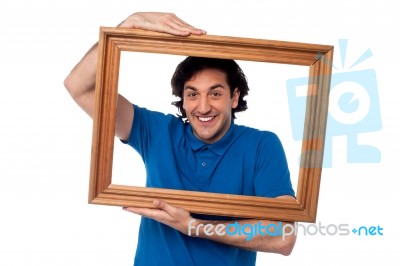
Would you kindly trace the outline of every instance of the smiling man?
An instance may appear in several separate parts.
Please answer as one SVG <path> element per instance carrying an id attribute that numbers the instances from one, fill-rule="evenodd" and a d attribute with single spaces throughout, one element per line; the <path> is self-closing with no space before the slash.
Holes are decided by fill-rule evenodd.
<path id="1" fill-rule="evenodd" d="M 188 57 L 178 65 L 171 81 L 172 93 L 180 99 L 172 104 L 178 108 L 180 115 L 176 116 L 149 110 L 131 103 L 121 95 L 118 96 L 116 136 L 132 147 L 141 155 L 146 167 L 146 186 L 150 187 L 269 197 L 294 197 L 285 155 L 280 141 L 274 133 L 234 124 L 235 113 L 246 110 L 248 105 L 244 99 L 249 90 L 245 75 L 234 60 Z M 254 228 L 270 228 L 270 224 L 289 225 L 291 224 L 275 221 L 244 219 L 198 215 L 170 205 L 154 198 L 154 208 L 123 208 L 142 216 L 134 265 L 255 265 L 257 251 L 277 253 L 289 256 L 295 244 L 296 235 L 282 237 L 273 232 L 251 233 L 251 239 L 247 233 L 222 232 L 220 228 L 243 228 L 248 231 Z M 73 98 L 89 115 L 93 116 L 93 106 L 97 57 L 97 45 L 95 45 L 69 74 L 64 83 Z M 120 27 L 140 28 L 178 35 L 205 34 L 205 32 L 189 25 L 172 14 L 156 13 L 135 13 L 121 23 Z"/>

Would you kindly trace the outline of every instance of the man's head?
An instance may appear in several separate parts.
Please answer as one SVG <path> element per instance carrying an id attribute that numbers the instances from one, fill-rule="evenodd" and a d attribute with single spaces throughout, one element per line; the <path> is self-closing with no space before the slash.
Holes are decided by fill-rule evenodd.
<path id="1" fill-rule="evenodd" d="M 235 112 L 243 111 L 247 109 L 247 103 L 243 98 L 247 95 L 249 90 L 246 78 L 243 72 L 234 60 L 192 57 L 188 57 L 179 64 L 172 78 L 171 83 L 174 95 L 181 99 L 172 103 L 178 107 L 181 114 L 181 118 L 187 119 L 192 126 L 195 134 L 197 137 L 207 143 L 212 143 L 220 139 L 230 127 L 231 121 L 235 116 Z"/>

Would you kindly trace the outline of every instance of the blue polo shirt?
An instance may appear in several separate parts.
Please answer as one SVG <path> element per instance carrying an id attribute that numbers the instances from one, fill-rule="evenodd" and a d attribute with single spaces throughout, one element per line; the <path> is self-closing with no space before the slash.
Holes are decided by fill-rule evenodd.
<path id="1" fill-rule="evenodd" d="M 284 151 L 280 141 L 274 133 L 237 125 L 232 122 L 231 126 L 225 135 L 218 141 L 212 144 L 207 144 L 198 139 L 193 133 L 189 123 L 185 123 L 178 117 L 148 110 L 134 105 L 134 119 L 130 136 L 127 143 L 135 149 L 141 156 L 144 162 L 147 174 L 146 186 L 151 187 L 255 196 L 276 197 L 282 195 L 294 195 L 290 180 L 290 176 Z M 187 266 L 192 265 L 255 265 L 256 252 L 249 251 L 209 240 L 187 236 L 167 226 L 153 220 L 143 217 L 141 221 L 138 244 L 135 259 L 135 265 L 183 265 Z"/>

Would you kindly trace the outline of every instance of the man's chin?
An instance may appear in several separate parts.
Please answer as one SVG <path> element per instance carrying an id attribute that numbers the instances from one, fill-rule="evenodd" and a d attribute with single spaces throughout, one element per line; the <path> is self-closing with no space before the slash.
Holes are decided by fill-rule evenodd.
<path id="1" fill-rule="evenodd" d="M 212 143 L 214 138 L 215 138 L 215 135 L 206 133 L 199 133 L 198 131 L 194 131 L 194 135 L 200 140 L 206 143 Z"/>

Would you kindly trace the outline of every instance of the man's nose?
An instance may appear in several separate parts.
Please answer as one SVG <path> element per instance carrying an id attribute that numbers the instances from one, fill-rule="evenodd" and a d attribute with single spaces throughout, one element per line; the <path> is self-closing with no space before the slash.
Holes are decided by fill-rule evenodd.
<path id="1" fill-rule="evenodd" d="M 202 114 L 206 114 L 210 112 L 211 110 L 211 105 L 207 96 L 202 96 L 199 101 L 198 111 Z"/>

